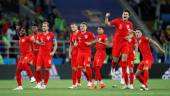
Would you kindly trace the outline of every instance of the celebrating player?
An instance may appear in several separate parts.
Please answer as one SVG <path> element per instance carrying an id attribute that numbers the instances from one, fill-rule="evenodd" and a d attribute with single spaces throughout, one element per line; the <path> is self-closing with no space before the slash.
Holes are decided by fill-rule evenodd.
<path id="1" fill-rule="evenodd" d="M 46 89 L 48 81 L 50 75 L 49 71 L 52 65 L 52 57 L 55 53 L 57 49 L 57 41 L 54 34 L 53 33 L 48 31 L 49 29 L 49 23 L 47 22 L 43 22 L 42 25 L 42 29 L 43 33 L 39 35 L 38 36 L 40 42 L 44 42 L 44 45 L 42 45 L 39 47 L 39 51 L 37 59 L 36 70 L 37 71 L 36 74 L 41 76 L 41 72 L 40 72 L 42 67 L 46 68 L 45 69 L 44 80 L 44 84 L 39 88 L 42 89 Z M 42 81 L 38 81 L 36 82 L 41 82 Z M 38 79 L 41 80 L 41 78 Z M 53 47 L 54 44 L 54 49 Z M 37 83 L 39 84 L 41 83 Z"/>
<path id="2" fill-rule="evenodd" d="M 30 36 L 26 36 L 27 33 L 26 32 L 25 28 L 23 27 L 19 30 L 20 29 L 16 29 L 19 31 L 19 50 L 20 48 L 21 57 L 17 65 L 16 74 L 16 78 L 18 85 L 18 87 L 13 90 L 23 90 L 22 84 L 21 81 L 21 73 L 24 69 L 25 70 L 31 79 L 30 83 L 31 82 L 34 82 L 35 80 L 35 78 L 34 78 L 30 68 L 28 64 L 32 64 L 33 60 L 33 55 L 31 51 L 31 45 L 32 41 Z"/>
<path id="3" fill-rule="evenodd" d="M 94 58 L 93 67 L 95 74 L 95 79 L 94 84 L 92 84 L 91 88 L 97 88 L 97 84 L 99 81 L 99 88 L 104 88 L 105 86 L 105 85 L 102 80 L 102 77 L 100 72 L 105 59 L 106 59 L 106 46 L 110 45 L 108 43 L 108 39 L 106 34 L 104 34 L 104 28 L 103 26 L 99 26 L 98 28 L 97 26 L 97 30 L 98 36 L 95 37 L 97 38 L 93 41 L 88 43 L 88 45 L 90 45 L 95 44 L 96 48 L 96 52 Z"/>
<path id="4" fill-rule="evenodd" d="M 79 32 L 78 27 L 75 23 L 73 23 L 70 25 L 72 33 L 70 36 L 70 43 L 69 52 L 69 56 L 71 59 L 72 74 L 72 86 L 68 88 L 74 89 L 72 88 L 76 88 L 76 84 L 77 74 L 77 62 L 78 48 L 78 36 Z"/>
<path id="5" fill-rule="evenodd" d="M 80 25 L 80 32 L 78 36 L 78 54 L 77 58 L 78 70 L 77 74 L 78 80 L 78 86 L 81 86 L 80 80 L 81 78 L 81 72 L 83 68 L 83 72 L 84 70 L 86 77 L 87 75 L 88 87 L 90 87 L 92 83 L 92 71 L 90 66 L 92 53 L 91 54 L 91 49 L 89 45 L 88 46 L 87 42 L 91 42 L 95 38 L 93 33 L 88 31 L 87 30 L 87 24 L 86 22 L 82 22 Z"/>
<path id="6" fill-rule="evenodd" d="M 157 48 L 158 48 L 159 51 L 163 53 L 165 51 L 156 43 L 158 42 L 156 42 L 150 38 L 145 36 L 142 36 L 142 30 L 136 30 L 136 36 L 138 40 L 138 43 L 140 51 L 142 55 L 142 60 L 138 66 L 138 68 L 136 74 L 137 79 L 139 80 L 142 85 L 141 86 L 141 90 L 148 90 L 148 85 L 149 73 L 149 69 L 151 69 L 151 67 L 154 61 L 150 47 L 150 43 L 151 43 Z M 143 75 L 142 77 L 142 73 L 143 71 Z"/>
<path id="7" fill-rule="evenodd" d="M 114 69 L 116 64 L 118 64 L 119 57 L 121 57 L 121 61 L 122 65 L 127 65 L 127 60 L 129 49 L 128 42 L 129 41 L 125 39 L 129 32 L 130 31 L 133 29 L 133 25 L 131 21 L 127 20 L 129 19 L 130 12 L 128 10 L 124 10 L 122 14 L 122 18 L 117 18 L 110 21 L 108 19 L 110 15 L 110 13 L 106 13 L 105 20 L 105 24 L 109 26 L 110 26 L 114 25 L 116 30 L 114 35 L 113 38 L 112 56 L 113 56 L 112 67 Z M 124 76 L 125 80 L 125 84 L 124 88 L 127 88 L 128 82 L 128 76 L 126 70 L 126 68 L 124 67 L 122 67 L 122 70 L 125 77 Z"/>

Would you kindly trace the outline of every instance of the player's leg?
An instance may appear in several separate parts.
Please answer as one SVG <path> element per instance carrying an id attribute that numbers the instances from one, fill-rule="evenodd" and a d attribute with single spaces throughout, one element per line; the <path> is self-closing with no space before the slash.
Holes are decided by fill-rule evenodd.
<path id="1" fill-rule="evenodd" d="M 130 76 L 130 83 L 129 87 L 130 89 L 134 89 L 133 82 L 134 84 L 134 69 L 133 71 L 134 65 L 134 61 L 129 62 L 132 64 L 130 66 L 129 64 L 129 69 L 130 73 L 129 78 Z"/>
<path id="2" fill-rule="evenodd" d="M 125 82 L 125 87 L 124 85 L 125 90 L 128 86 L 128 80 L 127 67 L 127 56 L 129 55 L 125 54 L 122 54 L 121 62 L 122 64 L 121 63 L 122 67 L 122 71 Z"/>
<path id="3" fill-rule="evenodd" d="M 23 90 L 22 85 L 21 75 L 22 69 L 22 62 L 21 64 L 23 57 L 21 57 L 17 65 L 16 72 L 16 79 L 18 86 L 14 89 L 12 90 Z"/>
<path id="4" fill-rule="evenodd" d="M 83 60 L 84 62 L 83 53 L 82 52 L 78 52 L 77 59 L 76 64 L 77 62 L 77 83 L 78 81 L 77 86 L 80 87 L 81 87 L 81 78 L 82 70 L 84 66 Z"/>
<path id="5" fill-rule="evenodd" d="M 27 54 L 26 57 L 25 55 L 22 63 L 23 67 L 23 68 L 27 73 L 31 80 L 29 81 L 32 83 L 36 81 L 33 75 L 29 65 L 27 64 L 33 65 L 33 55 L 34 54 L 31 53 Z"/>
<path id="6" fill-rule="evenodd" d="M 121 47 L 123 47 L 119 44 L 114 43 L 114 46 L 112 48 L 112 68 L 115 69 L 115 67 L 118 63 L 120 54 L 121 54 Z"/>
<path id="7" fill-rule="evenodd" d="M 153 62 L 153 60 L 145 60 L 145 61 L 143 69 L 144 78 L 143 85 L 144 83 L 143 88 L 146 90 L 148 90 L 148 85 L 149 73 L 149 69 L 150 69 Z"/>
<path id="8" fill-rule="evenodd" d="M 85 70 L 87 75 L 88 81 L 88 85 L 86 86 L 90 87 L 92 83 L 92 70 L 90 65 L 91 63 L 91 52 L 87 53 L 84 55 L 84 56 Z"/>
<path id="9" fill-rule="evenodd" d="M 36 67 L 35 78 L 36 76 L 37 86 L 36 84 L 35 88 L 41 88 L 42 78 L 42 70 L 43 60 L 42 56 L 44 55 L 38 55 L 37 60 Z"/>

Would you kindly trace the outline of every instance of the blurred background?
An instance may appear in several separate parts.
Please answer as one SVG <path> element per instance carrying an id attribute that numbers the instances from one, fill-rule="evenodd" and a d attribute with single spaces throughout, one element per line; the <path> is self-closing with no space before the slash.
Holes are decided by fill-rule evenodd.
<path id="1" fill-rule="evenodd" d="M 0 79 L 12 79 L 15 77 L 15 73 L 16 63 L 20 54 L 18 47 L 18 37 L 16 32 L 15 27 L 18 22 L 22 22 L 22 24 L 26 26 L 28 32 L 30 32 L 31 24 L 33 23 L 37 23 L 41 32 L 41 22 L 47 19 L 50 24 L 50 31 L 54 32 L 57 38 L 58 42 L 58 49 L 53 59 L 53 64 L 54 64 L 53 68 L 51 72 L 54 76 L 58 76 L 62 79 L 66 79 L 71 78 L 71 74 L 70 61 L 68 57 L 69 39 L 70 32 L 69 31 L 69 24 L 73 22 L 79 24 L 83 21 L 88 22 L 88 30 L 94 32 L 96 35 L 96 26 L 102 25 L 106 27 L 105 33 L 108 35 L 110 42 L 114 33 L 114 27 L 108 27 L 104 25 L 104 17 L 106 12 L 110 12 L 111 14 L 110 20 L 117 17 L 121 17 L 123 9 L 128 9 L 132 13 L 130 18 L 133 22 L 135 26 L 135 29 L 140 28 L 144 30 L 145 35 L 154 39 L 164 48 L 165 52 L 164 54 L 160 54 L 156 48 L 151 47 L 154 58 L 154 62 L 153 67 L 151 71 L 150 78 L 157 78 L 170 79 L 170 9 L 170 0 L 0 0 Z M 107 57 L 104 65 L 102 70 L 102 74 L 104 78 L 110 78 L 111 48 L 107 48 Z M 135 62 L 135 70 L 141 59 L 140 51 L 137 58 Z"/>

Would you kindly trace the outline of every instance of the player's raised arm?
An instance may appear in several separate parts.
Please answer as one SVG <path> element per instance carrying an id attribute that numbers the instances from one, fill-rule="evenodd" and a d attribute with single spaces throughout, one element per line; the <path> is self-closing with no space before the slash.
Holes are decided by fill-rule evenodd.
<path id="1" fill-rule="evenodd" d="M 53 51 L 49 54 L 53 56 L 54 55 L 56 51 L 58 46 L 56 38 L 53 38 L 53 46 L 54 44 Z"/>
<path id="2" fill-rule="evenodd" d="M 107 26 L 111 26 L 111 24 L 109 20 L 110 14 L 111 13 L 106 13 L 105 18 L 105 23 Z"/>
<path id="3" fill-rule="evenodd" d="M 150 38 L 148 38 L 151 43 L 158 49 L 160 49 L 158 50 L 162 53 L 164 53 L 164 51 L 161 47 L 157 42 Z"/>

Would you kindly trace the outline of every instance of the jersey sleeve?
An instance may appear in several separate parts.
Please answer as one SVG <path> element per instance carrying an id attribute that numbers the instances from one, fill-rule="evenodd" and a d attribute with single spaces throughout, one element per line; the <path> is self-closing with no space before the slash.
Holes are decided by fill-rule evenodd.
<path id="1" fill-rule="evenodd" d="M 91 32 L 90 36 L 91 34 L 91 39 L 94 40 L 95 39 L 95 35 Z"/>
<path id="2" fill-rule="evenodd" d="M 114 19 L 109 23 L 112 25 L 116 25 L 118 20 L 119 19 Z"/>

